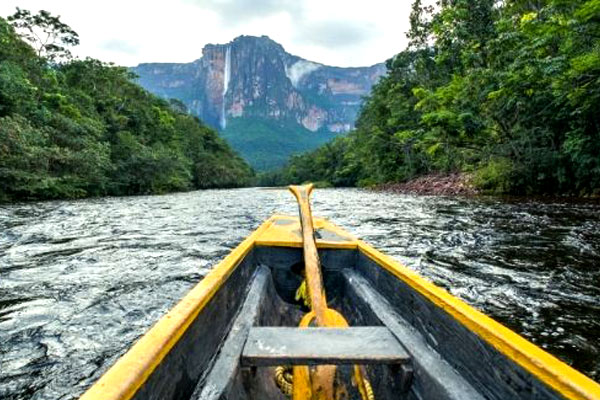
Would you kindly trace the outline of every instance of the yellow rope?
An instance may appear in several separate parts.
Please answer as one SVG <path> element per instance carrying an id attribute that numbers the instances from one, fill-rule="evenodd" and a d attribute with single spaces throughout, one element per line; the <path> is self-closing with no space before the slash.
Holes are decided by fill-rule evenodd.
<path id="1" fill-rule="evenodd" d="M 293 368 L 289 367 L 279 366 L 275 370 L 275 380 L 277 385 L 283 394 L 291 398 L 293 391 L 293 379 L 291 373 Z"/>
<path id="2" fill-rule="evenodd" d="M 275 368 L 275 381 L 278 387 L 284 395 L 291 397 L 293 393 L 293 382 L 292 367 L 286 366 L 279 366 Z M 298 288 L 295 294 L 295 301 L 303 301 L 303 304 L 310 308 L 311 307 L 311 303 L 306 280 L 303 280 L 301 284 Z M 375 398 L 371 384 L 366 378 L 363 378 L 364 390 L 364 394 L 362 388 L 360 389 L 362 400 L 375 400 Z"/>
<path id="3" fill-rule="evenodd" d="M 311 308 L 311 300 L 308 291 L 307 281 L 303 280 L 301 284 L 298 288 L 295 295 L 295 300 L 298 301 L 302 300 L 304 305 L 307 307 Z"/>
<path id="4" fill-rule="evenodd" d="M 364 377 L 363 382 L 365 387 L 367 400 L 375 400 L 375 397 L 373 392 L 372 387 L 369 381 L 365 378 Z"/>
<path id="5" fill-rule="evenodd" d="M 278 387 L 285 396 L 291 397 L 293 392 L 293 383 L 292 368 L 288 366 L 279 366 L 275 368 L 275 381 Z M 375 400 L 374 393 L 370 382 L 364 377 L 363 382 L 366 393 L 365 394 L 361 393 L 361 397 L 367 397 L 362 400 Z"/>

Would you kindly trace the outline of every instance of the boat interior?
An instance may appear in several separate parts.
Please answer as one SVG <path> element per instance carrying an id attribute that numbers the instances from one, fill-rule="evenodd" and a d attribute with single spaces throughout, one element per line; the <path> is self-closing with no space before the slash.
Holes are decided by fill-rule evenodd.
<path id="1" fill-rule="evenodd" d="M 323 219 L 314 218 L 314 255 L 307 247 L 299 217 L 272 216 L 222 261 L 114 365 L 80 400 L 205 400 L 288 399 L 301 400 L 466 399 L 596 399 L 600 386 L 510 330 L 429 282 L 396 261 Z M 311 284 L 308 264 L 316 259 L 322 296 L 315 296 L 317 289 L 306 290 Z M 319 323 L 317 309 L 325 304 L 326 324 Z"/>
<path id="2" fill-rule="evenodd" d="M 277 382 L 277 367 L 293 365 L 337 365 L 336 399 L 363 399 L 351 369 L 354 364 L 361 364 L 371 389 L 371 399 L 509 399 L 561 398 L 513 362 L 483 341 L 440 308 L 386 270 L 368 255 L 355 248 L 320 248 L 319 253 L 329 305 L 345 317 L 350 327 L 345 330 L 325 328 L 329 336 L 320 329 L 302 329 L 298 327 L 308 309 L 296 293 L 304 280 L 303 248 L 257 245 L 248 253 L 159 366 L 135 395 L 135 399 L 154 399 L 157 392 L 164 399 L 289 399 Z M 334 240 L 337 233 L 325 228 L 317 236 Z M 308 331 L 303 337 L 299 331 Z M 286 224 L 281 218 L 277 223 Z"/>

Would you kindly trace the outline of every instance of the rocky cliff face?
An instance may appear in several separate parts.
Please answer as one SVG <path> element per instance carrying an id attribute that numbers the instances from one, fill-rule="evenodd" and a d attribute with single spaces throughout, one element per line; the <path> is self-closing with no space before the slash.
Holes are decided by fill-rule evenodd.
<path id="1" fill-rule="evenodd" d="M 361 97 L 368 94 L 372 86 L 385 71 L 384 63 L 362 68 L 338 68 L 315 63 L 287 53 L 282 46 L 265 36 L 260 37 L 240 36 L 228 44 L 220 45 L 210 44 L 204 47 L 202 58 L 188 64 L 141 64 L 133 70 L 139 77 L 139 83 L 150 91 L 167 98 L 176 98 L 184 102 L 192 113 L 198 116 L 208 124 L 223 131 L 236 148 L 235 137 L 232 132 L 226 133 L 232 121 L 238 119 L 233 125 L 239 127 L 242 120 L 264 120 L 274 127 L 274 135 L 285 135 L 292 125 L 309 132 L 318 132 L 330 138 L 332 134 L 347 132 L 353 127 L 361 102 Z M 323 140 L 312 140 L 316 143 Z M 282 132 L 277 132 L 279 126 Z"/>

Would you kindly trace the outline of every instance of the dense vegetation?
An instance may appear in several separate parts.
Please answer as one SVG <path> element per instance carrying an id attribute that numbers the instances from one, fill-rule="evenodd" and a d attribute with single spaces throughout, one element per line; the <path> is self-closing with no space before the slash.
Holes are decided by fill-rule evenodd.
<path id="1" fill-rule="evenodd" d="M 152 95 L 131 81 L 133 76 L 126 68 L 113 66 L 93 59 L 73 60 L 67 48 L 79 42 L 78 35 L 57 18 L 43 11 L 36 15 L 20 10 L 8 20 L 0 18 L 0 200 L 74 198 L 87 196 L 159 193 L 197 188 L 228 187 L 247 184 L 253 175 L 252 170 L 215 132 L 187 114 L 184 106 L 176 101 L 167 102 Z"/>
<path id="2" fill-rule="evenodd" d="M 239 118 L 231 118 L 225 130 L 221 133 L 222 137 L 248 161 L 250 165 L 258 171 L 267 171 L 284 166 L 289 159 L 291 154 L 299 154 L 317 148 L 330 140 L 335 136 L 323 130 L 315 132 L 306 129 L 295 121 L 285 120 L 280 121 L 257 117 L 241 117 Z"/>
<path id="3" fill-rule="evenodd" d="M 440 0 L 436 7 L 427 7 L 418 0 L 413 3 L 409 48 L 387 61 L 388 75 L 379 82 L 365 102 L 354 132 L 311 153 L 294 157 L 283 171 L 263 176 L 263 184 L 277 184 L 310 180 L 323 181 L 340 186 L 402 181 L 431 172 L 468 172 L 479 187 L 495 193 L 554 193 L 599 194 L 600 187 L 600 0 Z"/>

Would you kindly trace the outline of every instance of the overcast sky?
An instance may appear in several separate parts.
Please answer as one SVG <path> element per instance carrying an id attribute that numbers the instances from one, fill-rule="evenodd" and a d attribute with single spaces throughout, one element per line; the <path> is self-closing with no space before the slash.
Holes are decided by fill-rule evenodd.
<path id="1" fill-rule="evenodd" d="M 61 16 L 61 20 L 71 26 L 80 36 L 81 44 L 72 52 L 81 57 L 88 56 L 126 66 L 132 66 L 144 62 L 189 62 L 201 57 L 202 47 L 208 43 L 226 43 L 240 35 L 267 35 L 284 46 L 288 52 L 310 60 L 337 66 L 365 66 L 384 61 L 403 49 L 406 44 L 405 34 L 409 25 L 408 18 L 412 1 L 408 0 L 110 0 L 97 1 L 76 0 L 0 0 L 0 15 L 6 17 L 14 12 L 16 6 L 36 12 L 44 9 Z"/>

